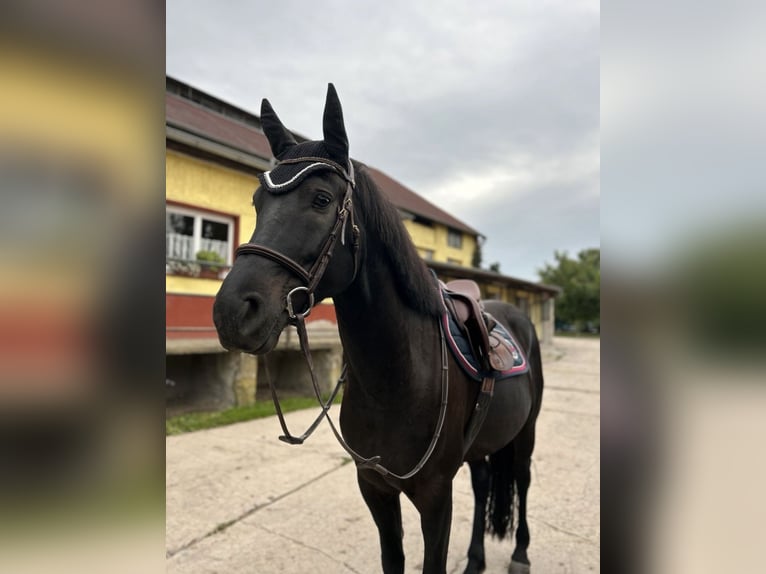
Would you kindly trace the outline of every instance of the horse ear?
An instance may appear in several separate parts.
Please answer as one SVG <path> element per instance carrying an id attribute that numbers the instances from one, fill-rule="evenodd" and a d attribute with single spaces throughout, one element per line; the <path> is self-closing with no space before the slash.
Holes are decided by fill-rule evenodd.
<path id="1" fill-rule="evenodd" d="M 339 98 L 333 84 L 329 82 L 324 112 L 323 123 L 324 142 L 331 156 L 344 167 L 349 157 L 349 144 L 345 129 L 342 110 Z"/>
<path id="2" fill-rule="evenodd" d="M 284 126 L 275 112 L 267 99 L 263 99 L 261 107 L 261 121 L 264 132 L 269 142 L 272 152 L 278 160 L 286 150 L 297 144 L 293 136 Z"/>

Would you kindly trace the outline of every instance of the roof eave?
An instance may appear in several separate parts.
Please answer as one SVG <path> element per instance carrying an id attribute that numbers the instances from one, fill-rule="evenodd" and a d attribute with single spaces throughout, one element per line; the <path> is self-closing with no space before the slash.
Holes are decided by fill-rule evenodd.
<path id="1" fill-rule="evenodd" d="M 509 276 L 483 269 L 471 267 L 466 267 L 438 261 L 427 261 L 426 264 L 438 271 L 452 272 L 487 280 L 494 280 L 499 282 L 524 288 L 534 291 L 548 293 L 554 296 L 562 292 L 561 288 L 557 286 L 533 282 Z"/>
<path id="2" fill-rule="evenodd" d="M 270 170 L 273 166 L 271 158 L 264 158 L 251 152 L 236 147 L 180 125 L 168 120 L 166 124 L 166 135 L 168 139 L 217 156 L 263 171 Z"/>

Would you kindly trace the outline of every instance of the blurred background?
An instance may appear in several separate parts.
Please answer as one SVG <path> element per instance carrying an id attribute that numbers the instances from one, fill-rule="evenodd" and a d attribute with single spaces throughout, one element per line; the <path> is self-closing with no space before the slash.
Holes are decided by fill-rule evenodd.
<path id="1" fill-rule="evenodd" d="M 608 3 L 602 11 L 602 269 L 602 476 L 603 563 L 605 572 L 762 572 L 760 555 L 766 507 L 762 489 L 766 476 L 763 446 L 766 435 L 766 348 L 764 335 L 766 272 L 766 174 L 763 161 L 766 148 L 766 76 L 761 72 L 763 6 L 752 2 Z"/>
<path id="2" fill-rule="evenodd" d="M 5 2 L 0 27 L 0 462 L 0 572 L 150 572 L 164 569 L 163 421 L 164 411 L 163 277 L 164 11 L 161 4 L 108 2 Z M 602 330 L 603 338 L 602 454 L 605 572 L 759 572 L 766 504 L 761 488 L 766 481 L 766 392 L 764 359 L 766 219 L 766 77 L 763 72 L 763 6 L 753 2 L 646 2 L 639 5 L 618 1 L 602 7 Z"/>
<path id="3" fill-rule="evenodd" d="M 157 396 L 164 365 L 162 252 L 161 235 L 164 176 L 163 156 L 164 6 L 146 2 L 4 2 L 0 39 L 0 321 L 0 572 L 151 572 L 163 569 L 164 483 L 162 408 Z"/>

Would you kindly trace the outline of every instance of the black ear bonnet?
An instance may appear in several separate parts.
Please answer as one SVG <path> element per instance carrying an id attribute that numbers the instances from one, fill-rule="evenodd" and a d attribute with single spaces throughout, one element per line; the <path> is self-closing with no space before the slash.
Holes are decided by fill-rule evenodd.
<path id="1" fill-rule="evenodd" d="M 329 83 L 323 121 L 324 140 L 297 143 L 293 136 L 283 125 L 267 100 L 263 100 L 261 110 L 261 119 L 264 131 L 269 141 L 273 153 L 279 163 L 271 170 L 258 175 L 261 186 L 271 193 L 280 194 L 293 190 L 308 176 L 323 170 L 332 170 L 337 172 L 353 185 L 351 164 L 349 160 L 348 143 L 339 99 L 333 85 Z"/>

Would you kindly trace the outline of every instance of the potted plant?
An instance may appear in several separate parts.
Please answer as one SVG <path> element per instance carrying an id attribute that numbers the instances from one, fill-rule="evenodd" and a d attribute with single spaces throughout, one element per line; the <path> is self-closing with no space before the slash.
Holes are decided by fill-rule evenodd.
<path id="1" fill-rule="evenodd" d="M 201 265 L 195 262 L 174 259 L 166 261 L 166 274 L 171 275 L 175 275 L 191 277 L 200 277 Z"/>
<path id="2" fill-rule="evenodd" d="M 217 279 L 226 262 L 224 258 L 219 253 L 212 251 L 202 250 L 196 253 L 196 258 L 201 266 L 200 277 L 212 278 Z"/>

